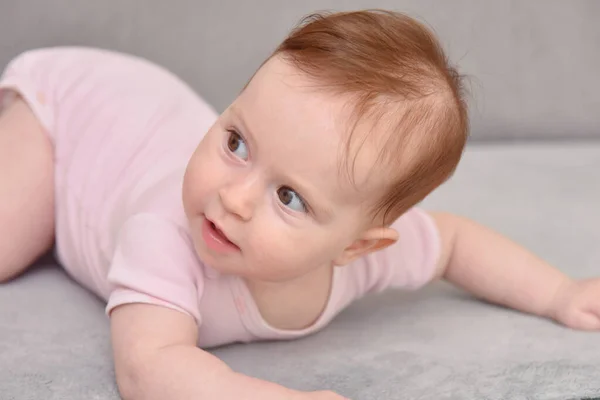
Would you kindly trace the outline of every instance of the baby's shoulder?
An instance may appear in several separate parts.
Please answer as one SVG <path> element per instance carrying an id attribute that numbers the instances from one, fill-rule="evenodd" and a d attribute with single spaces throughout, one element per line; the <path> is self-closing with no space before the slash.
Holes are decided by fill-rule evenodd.
<path id="1" fill-rule="evenodd" d="M 154 255 L 160 252 L 171 251 L 181 254 L 183 249 L 188 250 L 193 249 L 193 243 L 188 228 L 183 224 L 175 219 L 171 218 L 168 214 L 160 213 L 142 212 L 130 216 L 124 220 L 117 232 L 118 243 L 125 244 L 139 252 Z"/>

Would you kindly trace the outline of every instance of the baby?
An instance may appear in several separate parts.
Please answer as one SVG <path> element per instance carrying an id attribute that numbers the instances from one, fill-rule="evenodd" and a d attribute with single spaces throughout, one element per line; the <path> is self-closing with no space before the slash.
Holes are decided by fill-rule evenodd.
<path id="1" fill-rule="evenodd" d="M 364 295 L 390 288 L 417 289 L 441 277 L 489 302 L 548 317 L 575 329 L 600 330 L 600 278 L 576 282 L 509 240 L 459 216 L 424 211 L 416 205 L 451 176 L 460 159 L 468 134 L 468 118 L 459 75 L 451 66 L 433 34 L 417 21 L 398 13 L 374 10 L 312 15 L 300 24 L 262 65 L 233 103 L 219 116 L 181 80 L 150 62 L 123 54 L 88 48 L 55 48 L 32 50 L 17 57 L 5 68 L 0 86 L 4 106 L 0 115 L 0 282 L 14 278 L 54 245 L 59 261 L 73 278 L 105 300 L 111 325 L 117 383 L 124 399 L 220 399 L 335 400 L 343 397 L 328 391 L 304 393 L 236 373 L 204 349 L 233 342 L 299 338 L 319 331 L 350 303 Z"/>

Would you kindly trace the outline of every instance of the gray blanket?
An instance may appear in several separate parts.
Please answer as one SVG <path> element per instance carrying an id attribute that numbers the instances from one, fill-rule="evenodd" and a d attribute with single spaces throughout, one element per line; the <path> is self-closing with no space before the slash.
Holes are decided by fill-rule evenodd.
<path id="1" fill-rule="evenodd" d="M 466 294 L 442 282 L 417 293 L 391 292 L 365 298 L 351 306 L 321 333 L 299 341 L 230 346 L 212 351 L 238 371 L 304 390 L 330 388 L 355 400 L 440 400 L 444 399 L 471 400 L 563 400 L 586 397 L 600 397 L 600 334 L 571 331 L 550 321 L 476 301 Z M 600 276 L 600 180 L 600 144 L 549 145 L 470 147 L 455 178 L 429 198 L 425 206 L 453 211 L 476 219 L 514 238 L 575 277 Z M 75 284 L 58 268 L 46 259 L 41 266 L 8 285 L 0 286 L 0 399 L 87 400 L 118 400 L 110 352 L 109 325 L 99 300 Z"/>

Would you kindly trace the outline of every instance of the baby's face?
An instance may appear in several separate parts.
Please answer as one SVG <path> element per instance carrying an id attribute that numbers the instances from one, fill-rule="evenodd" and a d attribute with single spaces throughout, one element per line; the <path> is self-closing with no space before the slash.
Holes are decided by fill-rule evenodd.
<path id="1" fill-rule="evenodd" d="M 272 282 L 293 279 L 320 267 L 343 262 L 341 256 L 367 226 L 365 192 L 369 198 L 386 183 L 369 174 L 377 152 L 362 150 L 356 160 L 353 184 L 340 169 L 340 154 L 345 147 L 348 116 L 344 101 L 310 88 L 313 84 L 294 68 L 278 58 L 273 58 L 261 68 L 244 91 L 220 117 L 199 145 L 189 163 L 184 182 L 183 199 L 197 253 L 202 260 L 219 271 L 252 279 Z"/>

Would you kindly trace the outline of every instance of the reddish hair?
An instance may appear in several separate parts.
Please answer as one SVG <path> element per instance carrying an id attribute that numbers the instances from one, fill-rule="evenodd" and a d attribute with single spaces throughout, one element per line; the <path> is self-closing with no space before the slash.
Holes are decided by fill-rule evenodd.
<path id="1" fill-rule="evenodd" d="M 398 172 L 393 174 L 389 185 L 373 206 L 373 218 L 381 217 L 384 224 L 389 224 L 443 183 L 453 174 L 460 160 L 468 135 L 469 128 L 466 102 L 463 97 L 462 78 L 449 62 L 441 46 L 432 32 L 422 24 L 404 14 L 382 10 L 363 10 L 350 12 L 312 14 L 304 18 L 269 58 L 279 55 L 318 82 L 321 87 L 335 94 L 350 96 L 353 100 L 355 125 L 365 117 L 377 123 L 383 119 L 392 124 L 380 155 L 381 160 Z M 351 146 L 352 128 L 347 145 L 348 152 Z"/>

